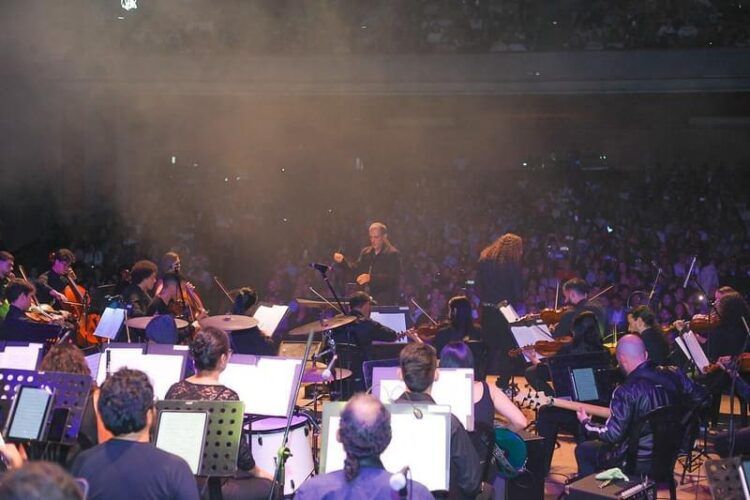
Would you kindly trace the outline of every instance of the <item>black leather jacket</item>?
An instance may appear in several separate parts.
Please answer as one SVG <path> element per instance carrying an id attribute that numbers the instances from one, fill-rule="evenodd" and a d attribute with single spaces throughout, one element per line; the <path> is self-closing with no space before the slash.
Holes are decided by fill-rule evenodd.
<path id="1" fill-rule="evenodd" d="M 613 445 L 608 457 L 614 462 L 624 460 L 627 450 L 631 426 L 649 412 L 663 406 L 674 405 L 686 411 L 703 403 L 706 392 L 705 388 L 694 383 L 681 371 L 674 367 L 656 367 L 649 360 L 640 365 L 627 376 L 624 383 L 614 390 L 610 404 L 611 416 L 604 424 L 587 423 L 584 427 L 589 437 L 600 439 Z M 653 447 L 653 436 L 650 428 L 647 423 L 642 429 L 639 443 L 638 460 L 649 460 Z"/>

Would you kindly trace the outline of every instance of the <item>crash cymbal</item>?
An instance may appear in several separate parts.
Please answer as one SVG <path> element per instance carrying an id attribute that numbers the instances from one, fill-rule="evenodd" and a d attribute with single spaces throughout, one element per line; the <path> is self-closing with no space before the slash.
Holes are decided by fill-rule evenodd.
<path id="1" fill-rule="evenodd" d="M 322 308 L 335 309 L 330 305 L 332 304 L 338 308 L 338 305 L 335 299 L 330 300 L 330 304 L 327 302 L 321 300 L 300 298 L 296 298 L 295 300 L 299 305 L 303 307 L 316 308 Z M 346 306 L 349 303 L 346 301 L 342 301 L 342 305 Z"/>
<path id="2" fill-rule="evenodd" d="M 131 318 L 126 321 L 127 326 L 130 328 L 145 330 L 147 326 L 156 316 L 145 316 L 141 317 Z M 181 329 L 188 326 L 188 322 L 182 319 L 174 318 L 176 325 L 177 329 Z"/>
<path id="3" fill-rule="evenodd" d="M 290 336 L 299 336 L 308 335 L 310 332 L 317 333 L 337 328 L 351 323 L 356 320 L 356 316 L 345 316 L 337 315 L 337 316 L 320 321 L 320 320 L 311 322 L 297 327 L 288 332 Z"/>
<path id="4" fill-rule="evenodd" d="M 340 368 L 335 368 L 335 375 L 332 370 L 329 378 L 324 377 L 325 368 L 307 368 L 303 374 L 302 383 L 323 383 L 335 380 L 341 380 L 350 377 L 352 373 L 351 370 Z"/>
<path id="5" fill-rule="evenodd" d="M 199 322 L 202 327 L 214 327 L 224 331 L 233 331 L 249 329 L 255 327 L 259 324 L 258 320 L 252 317 L 241 315 L 218 315 L 209 317 L 199 320 Z"/>

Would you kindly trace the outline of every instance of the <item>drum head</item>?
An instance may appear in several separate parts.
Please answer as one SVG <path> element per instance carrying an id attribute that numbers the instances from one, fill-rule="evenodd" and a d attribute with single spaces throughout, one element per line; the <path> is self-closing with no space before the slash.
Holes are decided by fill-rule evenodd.
<path id="1" fill-rule="evenodd" d="M 251 433 L 255 434 L 274 433 L 283 431 L 286 425 L 286 419 L 273 417 L 274 418 L 266 418 L 253 421 L 251 425 Z M 292 421 L 290 429 L 294 429 L 305 425 L 306 421 L 305 417 L 297 415 L 292 417 Z"/>

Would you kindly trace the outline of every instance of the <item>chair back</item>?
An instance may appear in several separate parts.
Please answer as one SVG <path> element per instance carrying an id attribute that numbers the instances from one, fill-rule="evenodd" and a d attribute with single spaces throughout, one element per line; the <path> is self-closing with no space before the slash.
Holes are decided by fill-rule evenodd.
<path id="1" fill-rule="evenodd" d="M 653 445 L 650 463 L 647 473 L 650 478 L 658 482 L 673 481 L 674 470 L 686 428 L 682 421 L 683 413 L 679 411 L 678 407 L 669 405 L 658 408 L 644 415 L 634 423 L 630 434 L 626 458 L 625 473 L 635 475 L 643 467 L 638 467 L 638 455 L 640 439 L 645 429 L 652 437 Z M 643 428 L 648 425 L 648 429 Z"/>

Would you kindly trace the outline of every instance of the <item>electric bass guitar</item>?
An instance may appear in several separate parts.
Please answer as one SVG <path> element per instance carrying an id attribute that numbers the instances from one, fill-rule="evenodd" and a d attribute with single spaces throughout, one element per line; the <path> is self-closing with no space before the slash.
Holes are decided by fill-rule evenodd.
<path id="1" fill-rule="evenodd" d="M 572 411 L 578 411 L 581 407 L 590 415 L 608 419 L 611 413 L 608 407 L 562 399 L 547 395 L 543 392 L 524 391 L 526 392 L 520 392 L 513 397 L 514 402 L 519 406 L 523 408 L 537 409 L 544 406 L 550 406 Z"/>

